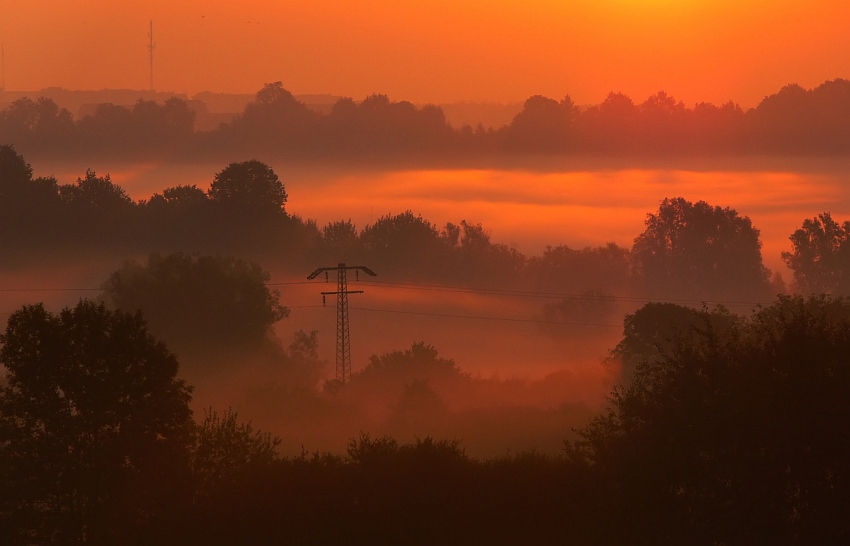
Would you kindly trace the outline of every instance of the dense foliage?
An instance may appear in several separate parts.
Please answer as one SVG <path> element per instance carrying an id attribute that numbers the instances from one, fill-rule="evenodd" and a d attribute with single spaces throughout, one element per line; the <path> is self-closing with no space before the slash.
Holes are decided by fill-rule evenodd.
<path id="1" fill-rule="evenodd" d="M 112 311 L 87 301 L 52 316 L 41 305 L 24 307 L 13 315 L 4 335 L 0 361 L 6 368 L 8 383 L 0 392 L 0 526 L 7 543 L 164 544 L 337 544 L 343 541 L 374 544 L 465 544 L 483 542 L 490 544 L 840 544 L 850 536 L 846 515 L 850 507 L 850 415 L 850 301 L 825 297 L 784 297 L 747 318 L 721 310 L 699 312 L 671 305 L 646 307 L 628 319 L 625 338 L 612 354 L 638 362 L 632 378 L 613 392 L 607 410 L 592 420 L 560 455 L 525 453 L 488 459 L 469 458 L 460 443 L 423 437 L 409 444 L 386 437 L 352 439 L 345 455 L 308 454 L 282 459 L 276 452 L 279 440 L 238 421 L 236 413 L 208 411 L 199 425 L 190 423 L 189 388 L 176 377 L 177 359 L 147 333 L 141 316 Z M 446 410 L 433 404 L 440 383 L 475 385 L 456 366 L 423 343 L 377 357 L 344 388 L 333 391 L 347 406 L 354 392 L 377 382 L 387 391 L 405 384 L 398 409 L 408 417 Z M 302 333 L 292 353 L 311 353 L 312 337 Z"/>

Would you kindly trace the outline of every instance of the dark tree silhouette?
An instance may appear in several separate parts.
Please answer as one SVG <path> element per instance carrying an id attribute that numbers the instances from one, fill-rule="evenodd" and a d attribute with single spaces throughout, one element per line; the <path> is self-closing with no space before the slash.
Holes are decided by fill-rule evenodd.
<path id="1" fill-rule="evenodd" d="M 513 150 L 528 152 L 562 152 L 566 150 L 574 137 L 574 125 L 579 114 L 578 110 L 568 95 L 561 102 L 539 95 L 531 97 L 525 101 L 522 111 L 514 117 L 508 129 L 507 145 Z"/>
<path id="2" fill-rule="evenodd" d="M 614 391 L 609 409 L 582 432 L 584 452 L 608 492 L 611 522 L 601 542 L 637 544 L 839 544 L 850 539 L 850 525 L 845 515 L 850 508 L 850 442 L 843 432 L 850 426 L 850 303 L 841 299 L 785 297 L 738 324 L 725 335 L 708 327 L 700 334 L 673 344 L 668 353 L 640 364 L 631 385 Z"/>
<path id="3" fill-rule="evenodd" d="M 193 257 L 180 253 L 166 255 L 152 254 L 145 265 L 129 261 L 119 270 L 113 273 L 103 284 L 103 298 L 110 307 L 132 312 L 141 311 L 153 333 L 175 347 L 176 351 L 205 349 L 212 351 L 227 345 L 256 344 L 264 340 L 272 324 L 288 315 L 289 311 L 279 303 L 279 294 L 265 286 L 269 275 L 257 265 L 232 258 L 207 256 Z"/>
<path id="4" fill-rule="evenodd" d="M 195 481 L 194 489 L 196 495 L 208 495 L 211 489 L 227 487 L 227 483 L 240 473 L 250 468 L 270 464 L 278 459 L 276 449 L 280 442 L 278 438 L 254 429 L 251 423 L 239 423 L 237 413 L 230 409 L 221 415 L 210 409 L 205 411 L 204 420 L 198 425 L 192 452 L 192 468 Z"/>
<path id="5" fill-rule="evenodd" d="M 24 159 L 11 145 L 0 146 L 0 209 L 6 215 L 13 214 L 17 211 L 24 214 L 37 214 L 42 211 L 34 210 L 42 207 L 54 205 L 58 198 L 58 186 L 56 180 L 52 178 L 33 178 L 33 171 L 31 167 Z"/>
<path id="6" fill-rule="evenodd" d="M 94 170 L 87 169 L 85 177 L 77 179 L 76 184 L 61 185 L 59 189 L 62 200 L 72 207 L 83 209 L 119 210 L 128 208 L 133 202 L 124 189 L 112 182 L 109 174 L 101 177 L 97 176 Z"/>
<path id="7" fill-rule="evenodd" d="M 70 139 L 74 133 L 75 128 L 73 117 L 69 111 L 58 106 L 53 100 L 41 97 L 34 101 L 25 97 L 15 101 L 6 108 L 0 112 L 0 139 L 9 142 L 13 142 L 23 147 L 45 149 L 60 149 L 71 144 Z"/>
<path id="8" fill-rule="evenodd" d="M 288 196 L 283 185 L 273 170 L 265 164 L 255 159 L 247 162 L 232 163 L 215 176 L 208 193 L 211 200 L 229 209 L 246 214 L 259 214 L 278 213 L 285 214 L 285 205 Z"/>
<path id="9" fill-rule="evenodd" d="M 188 494 L 188 449 L 193 425 L 189 408 L 190 388 L 176 378 L 178 360 L 149 334 L 140 315 L 111 311 L 88 300 L 53 315 L 41 305 L 26 306 L 12 314 L 1 338 L 0 361 L 7 370 L 8 385 L 0 390 L 0 465 L 4 470 L 0 508 L 5 529 L 4 543 L 47 543 L 136 544 Z"/>
<path id="10" fill-rule="evenodd" d="M 391 270 L 406 274 L 417 268 L 417 263 L 426 263 L 445 249 L 435 226 L 426 220 L 408 210 L 398 215 L 386 215 L 364 229 L 359 236 L 368 258 L 376 267 L 384 271 Z"/>
<path id="11" fill-rule="evenodd" d="M 753 227 L 750 219 L 729 208 L 714 207 L 703 201 L 693 203 L 681 198 L 663 200 L 657 213 L 647 215 L 645 231 L 635 239 L 632 256 L 636 274 L 650 297 L 662 295 L 685 297 L 706 301 L 758 301 L 770 297 L 769 272 L 763 265 L 760 249 L 759 230 Z"/>
<path id="12" fill-rule="evenodd" d="M 363 254 L 363 246 L 360 241 L 358 232 L 354 224 L 349 220 L 328 223 L 322 230 L 322 241 L 323 249 L 329 258 L 339 261 L 355 261 Z"/>
<path id="13" fill-rule="evenodd" d="M 845 221 L 842 225 L 835 221 L 829 213 L 823 213 L 814 218 L 804 220 L 803 225 L 790 236 L 793 248 L 793 252 L 782 252 L 782 258 L 793 272 L 797 289 L 805 294 L 823 294 L 850 295 L 850 221 Z"/>
<path id="14" fill-rule="evenodd" d="M 611 352 L 611 356 L 619 361 L 622 366 L 621 377 L 625 383 L 631 380 L 636 370 L 640 365 L 668 357 L 677 346 L 694 342 L 710 330 L 720 335 L 727 335 L 737 322 L 737 317 L 728 312 L 725 308 L 719 306 L 711 311 L 694 309 L 670 303 L 648 303 L 633 313 L 625 315 L 623 338 Z"/>
<path id="15" fill-rule="evenodd" d="M 529 258 L 529 269 L 535 280 L 536 287 L 543 290 L 567 292 L 571 293 L 604 290 L 610 291 L 616 294 L 624 294 L 631 290 L 629 249 L 610 243 L 604 246 L 574 249 L 564 245 L 546 248 L 541 256 Z"/>

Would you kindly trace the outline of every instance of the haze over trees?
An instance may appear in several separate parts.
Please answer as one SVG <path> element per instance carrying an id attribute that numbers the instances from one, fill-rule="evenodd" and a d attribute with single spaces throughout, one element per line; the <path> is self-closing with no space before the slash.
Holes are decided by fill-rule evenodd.
<path id="1" fill-rule="evenodd" d="M 637 362 L 631 381 L 615 389 L 608 406 L 556 455 L 527 452 L 486 459 L 469 457 L 460 442 L 423 437 L 406 444 L 388 436 L 352 438 L 343 454 L 315 453 L 282 458 L 275 452 L 281 441 L 238 420 L 236 413 L 209 411 L 195 424 L 188 408 L 190 388 L 177 377 L 177 359 L 146 331 L 143 318 L 85 301 L 54 316 L 40 305 L 24 306 L 9 319 L 0 355 L 9 382 L 0 392 L 0 528 L 11 545 L 37 542 L 159 544 L 307 543 L 332 544 L 354 539 L 369 544 L 422 543 L 466 544 L 483 538 L 487 543 L 584 544 L 838 544 L 850 535 L 846 514 L 850 506 L 850 443 L 844 440 L 850 389 L 850 301 L 821 297 L 783 297 L 749 317 L 652 304 L 638 311 L 615 354 Z M 345 408 L 370 381 L 404 389 L 395 410 L 413 422 L 449 411 L 436 394 L 438 382 L 464 380 L 456 365 L 423 343 L 373 358 L 370 365 L 328 399 Z M 687 321 L 691 327 L 682 335 L 655 337 L 665 345 L 653 350 L 641 331 Z"/>
<path id="2" fill-rule="evenodd" d="M 301 273 L 320 262 L 363 261 L 398 280 L 424 280 L 497 289 L 532 289 L 600 302 L 625 296 L 642 296 L 654 300 L 764 303 L 786 288 L 763 264 L 759 229 L 735 209 L 679 197 L 663 199 L 657 211 L 647 214 L 644 231 L 635 237 L 632 249 L 613 244 L 578 249 L 561 245 L 547 248 L 540 256 L 527 256 L 503 244 L 492 242 L 485 226 L 464 221 L 438 226 L 411 211 L 385 215 L 360 229 L 345 219 L 322 226 L 287 212 L 288 191 L 272 168 L 256 160 L 231 163 L 214 175 L 207 192 L 193 185 L 176 185 L 139 202 L 132 201 L 121 187 L 90 169 L 73 184 L 61 184 L 53 178 L 34 178 L 31 167 L 11 146 L 0 147 L 0 231 L 9 262 L 31 260 L 33 247 L 43 256 L 73 252 L 102 253 L 126 259 L 127 254 L 172 253 L 239 255 L 252 261 L 281 263 L 284 270 Z M 792 237 L 793 251 L 783 257 L 795 273 L 796 288 L 804 292 L 845 293 L 847 229 L 826 215 L 808 221 Z M 550 316 L 568 319 L 576 306 L 568 301 L 549 308 Z"/>
<path id="3" fill-rule="evenodd" d="M 173 186 L 145 202 L 134 202 L 108 177 L 89 171 L 72 185 L 34 178 L 29 164 L 9 146 L 0 149 L 0 228 L 21 261 L 65 241 L 94 252 L 146 252 L 161 245 L 173 249 L 119 267 L 103 286 L 102 304 L 85 301 L 54 315 L 42 305 L 25 306 L 11 315 L 0 352 L 7 382 L 0 390 L 0 529 L 15 544 L 56 541 L 204 544 L 299 542 L 331 544 L 354 537 L 365 543 L 395 543 L 409 536 L 424 543 L 442 542 L 628 544 L 827 544 L 847 541 L 850 500 L 850 448 L 844 438 L 850 390 L 850 303 L 836 296 L 783 296 L 770 304 L 772 286 L 762 262 L 758 228 L 734 209 L 680 198 L 665 199 L 647 218 L 631 249 L 612 244 L 581 249 L 555 246 L 532 258 L 491 240 L 485 227 L 465 221 L 438 226 L 410 211 L 387 215 L 360 229 L 344 219 L 321 227 L 290 214 L 285 187 L 273 171 L 258 160 L 231 164 L 213 176 L 209 192 L 190 185 Z M 622 340 L 610 351 L 611 374 L 622 373 L 608 405 L 599 416 L 585 403 L 563 403 L 563 394 L 579 388 L 567 372 L 532 381 L 477 377 L 424 341 L 374 356 L 344 387 L 323 383 L 315 332 L 297 332 L 287 343 L 268 336 L 269 327 L 286 316 L 286 304 L 269 287 L 269 276 L 256 264 L 221 254 L 237 246 L 250 258 L 274 256 L 303 274 L 303 263 L 342 255 L 375 264 L 400 279 L 419 279 L 506 292 L 530 287 L 559 295 L 547 309 L 557 321 L 598 311 L 601 322 L 615 320 L 611 303 L 627 298 L 658 299 L 626 315 Z M 257 418 L 284 415 L 288 427 L 279 439 L 238 420 L 232 410 L 191 420 L 189 388 L 178 375 L 177 354 L 190 374 L 228 366 L 245 369 L 249 357 L 215 362 L 192 353 L 198 346 L 226 355 L 253 344 L 277 375 L 250 388 L 236 403 Z M 793 289 L 841 294 L 849 270 L 844 256 L 848 226 L 825 213 L 802 223 L 784 257 L 795 274 Z M 363 422 L 375 433 L 352 440 L 345 454 L 297 453 L 304 440 Z M 695 309 L 706 296 L 719 300 L 744 298 L 766 302 L 751 316 L 739 316 L 722 307 Z M 543 449 L 482 460 L 470 454 L 502 452 L 504 438 L 523 449 Z M 551 439 L 569 440 L 562 452 L 552 449 Z M 377 510 L 384 516 L 378 525 L 364 524 Z M 217 236 L 227 227 L 234 227 L 230 241 Z M 203 247 L 219 255 L 186 254 Z M 147 332 L 164 337 L 174 353 Z"/>
<path id="4" fill-rule="evenodd" d="M 689 298 L 701 298 L 708 301 L 758 301 L 772 296 L 768 283 L 769 271 L 763 266 L 760 249 L 759 230 L 753 227 L 748 217 L 740 217 L 736 211 L 729 208 L 714 207 L 703 201 L 692 203 L 683 198 L 663 199 L 657 214 L 651 213 L 647 216 L 645 231 L 636 238 L 632 252 L 633 263 L 638 277 L 644 285 L 647 294 L 673 294 Z"/>
<path id="5" fill-rule="evenodd" d="M 850 221 L 839 223 L 828 213 L 823 213 L 814 218 L 804 220 L 801 228 L 795 231 L 790 237 L 793 248 L 792 252 L 783 252 L 782 258 L 793 272 L 796 286 L 804 294 L 819 294 L 850 295 Z"/>
<path id="6" fill-rule="evenodd" d="M 270 276 L 257 265 L 232 258 L 205 256 L 194 257 L 179 253 L 164 255 L 152 254 L 145 265 L 131 261 L 115 272 L 103 283 L 103 300 L 111 308 L 132 312 L 141 311 L 153 333 L 172 347 L 197 351 L 202 348 L 213 351 L 222 346 L 255 346 L 265 339 L 272 325 L 289 314 L 289 310 L 279 303 L 279 294 L 266 286 Z"/>
<path id="7" fill-rule="evenodd" d="M 162 103 L 142 99 L 131 107 L 104 104 L 78 120 L 49 98 L 20 98 L 0 112 L 0 143 L 13 144 L 20 150 L 43 157 L 72 157 L 188 160 L 223 157 L 233 153 L 272 155 L 297 161 L 414 162 L 492 162 L 525 155 L 572 156 L 636 156 L 667 157 L 701 155 L 845 155 L 850 152 L 850 81 L 836 78 L 811 89 L 789 84 L 748 111 L 731 102 L 720 105 L 699 103 L 690 108 L 661 90 L 640 103 L 623 94 L 611 92 L 601 104 L 577 107 L 568 95 L 558 100 L 538 95 L 527 98 L 521 111 L 504 127 L 452 127 L 439 107 L 391 101 L 386 95 L 373 94 L 358 102 L 348 98 L 339 99 L 328 113 L 318 113 L 299 101 L 278 82 L 267 84 L 234 120 L 208 132 L 194 130 L 194 112 L 183 99 L 172 98 Z"/>

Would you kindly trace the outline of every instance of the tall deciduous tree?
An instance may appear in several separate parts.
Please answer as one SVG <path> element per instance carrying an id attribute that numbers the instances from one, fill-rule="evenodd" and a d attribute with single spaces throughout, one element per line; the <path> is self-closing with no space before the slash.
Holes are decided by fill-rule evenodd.
<path id="1" fill-rule="evenodd" d="M 710 205 L 703 201 L 693 203 L 680 197 L 662 201 L 657 213 L 647 214 L 645 231 L 635 239 L 633 249 L 633 262 L 637 274 L 650 296 L 676 296 L 708 301 L 727 300 L 753 302 L 769 297 L 769 272 L 762 263 L 760 233 L 746 216 L 741 216 L 733 209 Z"/>
<path id="2" fill-rule="evenodd" d="M 0 485 L 0 520 L 7 535 L 3 543 L 38 544 L 55 543 L 127 544 L 135 543 L 168 514 L 169 506 L 189 492 L 189 448 L 194 428 L 189 407 L 190 388 L 176 378 L 178 363 L 175 356 L 149 334 L 140 315 L 109 310 L 88 300 L 53 315 L 41 305 L 26 306 L 11 315 L 5 333 L 1 337 L 0 361 L 7 371 L 8 384 L 0 390 L 0 462 L 5 474 Z"/>
<path id="3" fill-rule="evenodd" d="M 261 213 L 285 213 L 284 207 L 288 196 L 282 183 L 271 167 L 257 160 L 242 162 L 232 163 L 220 172 L 216 174 L 208 192 L 211 199 L 216 202 L 231 209 L 254 214 Z"/>
<path id="4" fill-rule="evenodd" d="M 808 294 L 833 294 L 850 295 L 850 220 L 840 224 L 832 218 L 829 213 L 823 213 L 814 218 L 804 220 L 803 225 L 790 236 L 793 248 L 793 252 L 782 252 L 782 258 L 793 272 L 797 289 Z"/>

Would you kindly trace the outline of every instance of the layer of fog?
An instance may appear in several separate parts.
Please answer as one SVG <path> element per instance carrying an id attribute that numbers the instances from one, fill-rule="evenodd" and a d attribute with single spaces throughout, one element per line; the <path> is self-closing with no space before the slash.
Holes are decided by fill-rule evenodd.
<path id="1" fill-rule="evenodd" d="M 194 368 L 183 373 L 196 388 L 193 408 L 200 414 L 205 407 L 232 407 L 260 427 L 284 438 L 283 451 L 294 454 L 301 448 L 340 451 L 351 436 L 389 432 L 403 438 L 429 434 L 458 436 L 471 453 L 481 455 L 524 449 L 557 450 L 562 439 L 600 408 L 618 375 L 604 360 L 621 335 L 622 315 L 637 308 L 638 302 L 618 302 L 605 316 L 568 325 L 545 324 L 545 299 L 422 290 L 363 282 L 350 286 L 366 293 L 351 296 L 352 363 L 355 372 L 365 368 L 371 355 L 407 349 L 420 340 L 437 348 L 441 357 L 453 359 L 461 371 L 480 381 L 491 402 L 450 391 L 439 391 L 442 411 L 448 412 L 443 421 L 400 425 L 396 416 L 402 392 L 376 397 L 369 411 L 332 414 L 286 398 L 277 370 L 246 355 L 237 356 L 229 370 L 205 374 Z M 789 277 L 778 255 L 789 248 L 788 237 L 806 218 L 827 210 L 842 219 L 850 215 L 850 188 L 842 183 L 849 166 L 828 161 L 809 163 L 797 170 L 739 168 L 727 170 L 660 169 L 536 171 L 522 169 L 437 171 L 325 171 L 271 163 L 289 191 L 288 212 L 323 223 L 350 218 L 360 229 L 385 214 L 409 209 L 438 225 L 463 219 L 485 225 L 495 242 L 507 243 L 530 255 L 538 254 L 548 245 L 599 245 L 611 241 L 626 246 L 643 230 L 644 219 L 665 196 L 678 196 L 736 209 L 762 231 L 764 265 Z M 57 269 L 54 263 L 2 272 L 5 291 L 0 293 L 0 312 L 10 312 L 23 304 L 43 301 L 54 311 L 83 297 L 97 297 L 99 284 L 122 263 L 114 257 L 88 256 Z M 332 289 L 319 280 L 310 284 L 289 284 L 303 282 L 282 264 L 262 263 L 292 314 L 276 325 L 274 334 L 284 347 L 297 330 L 318 331 L 320 360 L 325 362 L 314 390 L 319 392 L 323 379 L 333 379 L 336 308 L 332 297 L 323 308 L 320 291 Z M 54 175 L 62 182 L 70 182 L 91 166 L 103 174 L 107 172 L 137 200 L 169 186 L 193 183 L 204 189 L 223 165 L 176 165 L 162 164 L 111 166 L 52 165 L 36 163 L 36 175 Z M 379 271 L 378 281 L 394 282 Z"/>

